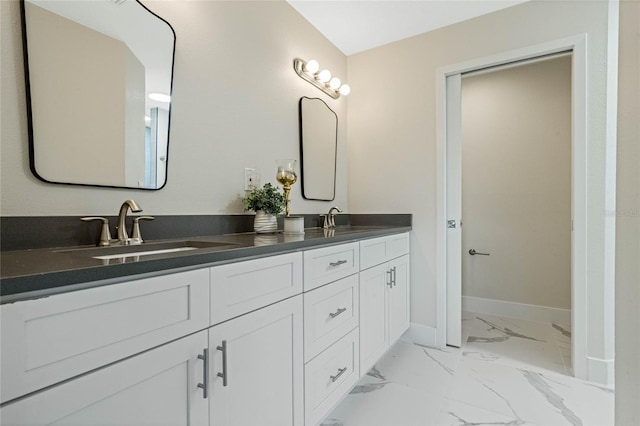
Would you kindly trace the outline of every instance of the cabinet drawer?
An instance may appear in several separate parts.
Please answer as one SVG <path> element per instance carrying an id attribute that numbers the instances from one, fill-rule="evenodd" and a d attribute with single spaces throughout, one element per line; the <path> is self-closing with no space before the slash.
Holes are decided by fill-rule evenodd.
<path id="1" fill-rule="evenodd" d="M 304 252 L 304 290 L 308 291 L 328 283 L 353 274 L 359 271 L 359 243 L 350 243 L 341 245 L 311 250 Z"/>
<path id="2" fill-rule="evenodd" d="M 211 268 L 211 323 L 216 324 L 295 295 L 302 292 L 302 253 L 291 253 L 287 254 L 236 263 Z"/>
<path id="3" fill-rule="evenodd" d="M 354 328 L 358 326 L 359 311 L 358 306 L 358 275 L 352 275 L 329 285 L 318 288 L 304 294 L 304 309 L 305 363 L 311 359 Z"/>
<path id="4" fill-rule="evenodd" d="M 314 359 L 305 365 L 305 425 L 309 426 L 318 424 L 342 398 L 359 379 L 359 360 L 358 329 L 356 328 Z"/>
<path id="5" fill-rule="evenodd" d="M 209 322 L 209 270 L 197 270 L 66 293 L 39 299 L 2 305 L 1 310 L 2 330 L 1 341 L 3 350 L 1 366 L 3 402 L 69 378 L 207 327 Z"/>
<path id="6" fill-rule="evenodd" d="M 363 270 L 398 257 L 403 255 L 409 253 L 409 233 L 405 233 L 366 240 L 360 242 L 360 268 Z"/>

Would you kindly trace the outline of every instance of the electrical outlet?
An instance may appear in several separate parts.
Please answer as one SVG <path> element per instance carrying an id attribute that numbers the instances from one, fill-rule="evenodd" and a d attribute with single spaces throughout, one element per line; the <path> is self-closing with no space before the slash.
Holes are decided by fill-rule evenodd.
<path id="1" fill-rule="evenodd" d="M 245 191 L 250 191 L 254 189 L 259 187 L 260 183 L 260 177 L 256 170 L 252 168 L 245 168 L 244 187 Z"/>

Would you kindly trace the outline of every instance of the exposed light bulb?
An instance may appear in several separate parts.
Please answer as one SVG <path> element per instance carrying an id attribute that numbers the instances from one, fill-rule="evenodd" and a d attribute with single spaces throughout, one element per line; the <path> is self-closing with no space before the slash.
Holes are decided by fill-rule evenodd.
<path id="1" fill-rule="evenodd" d="M 334 90 L 336 90 L 340 87 L 341 83 L 341 81 L 339 78 L 335 77 L 334 77 L 330 80 L 329 85 L 329 87 Z"/>
<path id="2" fill-rule="evenodd" d="M 339 89 L 339 93 L 342 95 L 347 96 L 351 91 L 350 87 L 346 84 L 343 84 Z"/>
<path id="3" fill-rule="evenodd" d="M 325 70 L 320 71 L 318 75 L 318 78 L 321 82 L 326 83 L 331 79 L 331 75 L 330 71 L 325 69 Z"/>
<path id="4" fill-rule="evenodd" d="M 170 102 L 171 98 L 169 95 L 162 93 L 150 93 L 148 96 L 150 99 L 161 102 Z"/>
<path id="5" fill-rule="evenodd" d="M 307 62 L 304 66 L 305 71 L 309 73 L 310 74 L 315 74 L 319 69 L 319 65 L 318 61 L 312 59 Z"/>

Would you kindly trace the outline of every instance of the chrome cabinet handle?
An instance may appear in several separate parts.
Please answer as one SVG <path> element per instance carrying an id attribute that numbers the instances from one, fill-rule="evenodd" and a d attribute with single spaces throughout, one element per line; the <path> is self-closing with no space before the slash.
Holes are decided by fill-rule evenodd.
<path id="1" fill-rule="evenodd" d="M 336 267 L 341 265 L 347 263 L 347 260 L 340 260 L 336 262 L 330 262 L 330 267 Z"/>
<path id="2" fill-rule="evenodd" d="M 482 253 L 478 252 L 474 249 L 470 249 L 469 252 L 470 255 L 479 255 L 488 256 L 491 254 L 487 253 Z"/>
<path id="3" fill-rule="evenodd" d="M 388 280 L 386 284 L 391 288 L 393 287 L 393 275 L 392 270 L 387 270 L 386 272 L 388 275 Z"/>
<path id="4" fill-rule="evenodd" d="M 332 318 L 334 318 L 347 311 L 347 308 L 339 308 L 335 313 L 331 313 L 328 315 Z"/>
<path id="5" fill-rule="evenodd" d="M 222 353 L 222 373 L 218 372 L 217 376 L 222 378 L 223 380 L 223 385 L 225 388 L 228 384 L 227 360 L 227 341 L 223 340 L 221 346 L 217 346 L 217 350 L 221 351 Z"/>
<path id="6" fill-rule="evenodd" d="M 203 389 L 203 398 L 206 399 L 208 398 L 208 394 L 209 382 L 208 378 L 209 374 L 209 357 L 208 348 L 205 348 L 202 355 L 199 354 L 197 358 L 203 360 L 203 383 L 198 383 L 197 387 Z"/>
<path id="7" fill-rule="evenodd" d="M 396 267 L 394 266 L 391 271 L 392 271 L 392 281 L 394 288 L 397 284 L 396 275 Z"/>
<path id="8" fill-rule="evenodd" d="M 347 371 L 347 367 L 343 367 L 345 368 L 338 369 L 338 374 L 337 374 L 334 376 L 330 376 L 331 381 L 334 382 L 342 375 Z"/>

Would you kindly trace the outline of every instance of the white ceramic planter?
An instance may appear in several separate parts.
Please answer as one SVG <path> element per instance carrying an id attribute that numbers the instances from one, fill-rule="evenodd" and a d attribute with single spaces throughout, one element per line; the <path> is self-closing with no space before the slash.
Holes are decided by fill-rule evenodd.
<path id="1" fill-rule="evenodd" d="M 287 217 L 284 217 L 284 235 L 295 235 L 304 234 L 304 218 L 301 216 L 291 216 Z"/>
<path id="2" fill-rule="evenodd" d="M 262 211 L 257 211 L 254 221 L 254 231 L 257 233 L 269 233 L 277 231 L 277 220 L 276 216 L 266 213 Z"/>

